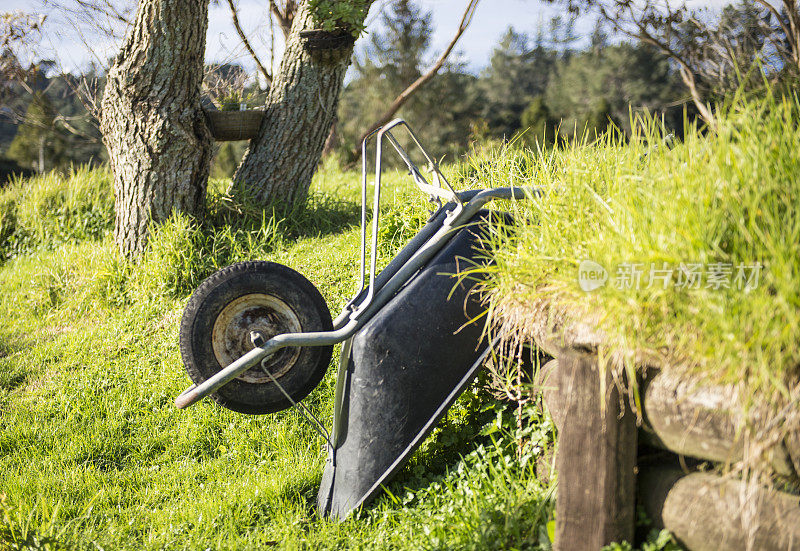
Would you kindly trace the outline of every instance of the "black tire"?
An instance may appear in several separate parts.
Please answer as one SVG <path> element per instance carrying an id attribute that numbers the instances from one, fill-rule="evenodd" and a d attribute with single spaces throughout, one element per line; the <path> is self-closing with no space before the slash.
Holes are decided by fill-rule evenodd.
<path id="1" fill-rule="evenodd" d="M 331 331 L 332 327 L 330 312 L 320 292 L 301 274 L 285 266 L 273 262 L 252 261 L 238 263 L 219 270 L 203 281 L 192 296 L 183 314 L 180 327 L 180 351 L 187 373 L 196 384 L 204 382 L 234 360 L 253 348 L 250 338 L 250 330 L 259 331 L 267 340 L 277 334 L 291 332 Z M 332 346 L 294 347 L 280 350 L 268 359 L 268 369 L 293 399 L 299 402 L 317 386 L 325 374 L 332 355 Z M 234 411 L 250 414 L 268 414 L 288 408 L 292 404 L 264 372 L 261 366 L 256 366 L 217 390 L 211 397 L 221 405 Z"/>

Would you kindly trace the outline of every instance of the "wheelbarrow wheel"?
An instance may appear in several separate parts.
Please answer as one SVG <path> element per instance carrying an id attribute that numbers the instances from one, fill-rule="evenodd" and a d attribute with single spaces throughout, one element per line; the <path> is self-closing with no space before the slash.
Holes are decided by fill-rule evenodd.
<path id="1" fill-rule="evenodd" d="M 259 333 L 265 341 L 279 334 L 332 330 L 331 316 L 325 301 L 313 284 L 299 273 L 285 266 L 273 262 L 252 261 L 234 264 L 218 271 L 201 283 L 187 305 L 180 324 L 180 350 L 186 370 L 195 384 L 200 384 L 252 349 L 251 331 Z M 268 371 L 295 401 L 300 401 L 318 385 L 327 370 L 332 354 L 332 346 L 284 348 L 267 358 L 262 365 L 255 366 L 213 393 L 211 397 L 222 406 L 241 413 L 254 414 L 272 413 L 290 407 L 291 403 L 264 370 Z"/>

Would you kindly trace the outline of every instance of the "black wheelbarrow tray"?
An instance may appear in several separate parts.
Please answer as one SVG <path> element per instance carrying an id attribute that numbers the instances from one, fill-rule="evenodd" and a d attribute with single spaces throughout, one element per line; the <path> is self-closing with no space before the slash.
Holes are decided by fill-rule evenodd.
<path id="1" fill-rule="evenodd" d="M 229 409 L 250 414 L 265 414 L 297 406 L 326 439 L 328 456 L 318 496 L 319 513 L 343 518 L 378 493 L 381 486 L 401 467 L 475 375 L 491 348 L 481 324 L 472 322 L 482 311 L 474 277 L 453 277 L 488 259 L 482 243 L 490 226 L 510 217 L 506 214 L 481 210 L 487 202 L 498 199 L 521 199 L 538 192 L 528 188 L 503 188 L 455 192 L 408 125 L 400 118 L 375 131 L 362 144 L 361 258 L 358 290 L 334 321 L 316 287 L 291 268 L 269 262 L 242 262 L 225 268 L 208 277 L 192 295 L 181 320 L 180 349 L 186 369 L 195 385 L 178 396 L 175 404 L 182 409 L 208 396 Z M 416 185 L 440 206 L 421 230 L 376 276 L 383 138 L 388 139 L 407 166 Z M 322 381 L 336 343 L 342 343 L 336 386 L 333 425 L 330 432 L 299 402 Z M 367 226 L 367 142 L 376 137 L 376 158 L 368 283 L 366 276 Z M 434 181 L 431 185 L 391 133 L 392 128 L 404 127 L 431 167 Z"/>

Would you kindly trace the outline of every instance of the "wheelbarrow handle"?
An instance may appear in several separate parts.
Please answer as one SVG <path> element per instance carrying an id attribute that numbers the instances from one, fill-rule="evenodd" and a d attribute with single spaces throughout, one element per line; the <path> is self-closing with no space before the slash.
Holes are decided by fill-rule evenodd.
<path id="1" fill-rule="evenodd" d="M 277 335 L 262 345 L 253 349 L 200 384 L 191 387 L 180 394 L 175 400 L 175 404 L 179 409 L 183 409 L 199 401 L 246 371 L 254 367 L 261 361 L 283 348 L 293 346 L 325 346 L 339 343 L 348 338 L 360 328 L 356 319 L 336 331 L 300 333 L 289 333 Z"/>

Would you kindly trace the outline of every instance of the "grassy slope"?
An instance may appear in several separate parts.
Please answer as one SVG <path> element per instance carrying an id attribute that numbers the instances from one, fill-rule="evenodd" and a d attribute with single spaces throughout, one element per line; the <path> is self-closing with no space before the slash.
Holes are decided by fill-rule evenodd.
<path id="1" fill-rule="evenodd" d="M 274 542 L 279 548 L 530 548 L 547 541 L 542 526 L 551 513 L 550 491 L 534 478 L 532 457 L 539 449 L 532 445 L 517 462 L 504 429 L 493 432 L 509 414 L 479 391 L 468 391 L 436 433 L 375 506 L 343 524 L 317 519 L 314 502 L 323 463 L 320 440 L 293 410 L 266 417 L 250 417 L 229 412 L 207 401 L 185 411 L 177 411 L 171 402 L 188 384 L 177 350 L 177 328 L 183 306 L 192 289 L 215 268 L 250 258 L 277 260 L 299 270 L 318 286 L 335 314 L 353 290 L 358 240 L 358 210 L 354 176 L 327 172 L 317 178 L 309 208 L 265 217 L 238 215 L 217 190 L 211 193 L 208 224 L 198 228 L 179 218 L 166 225 L 153 239 L 151 252 L 135 267 L 118 258 L 108 235 L 112 220 L 112 201 L 107 174 L 80 172 L 65 180 L 49 175 L 0 192 L 0 255 L 9 259 L 0 270 L 0 435 L 0 548 L 227 549 L 262 548 Z M 404 202 L 395 177 L 390 182 L 381 261 L 385 262 L 424 222 L 425 204 Z M 330 416 L 333 370 L 306 402 L 326 419 Z M 548 439 L 549 424 L 544 423 L 529 443 L 536 445 Z"/>
<path id="2" fill-rule="evenodd" d="M 689 368 L 715 381 L 745 382 L 746 395 L 764 400 L 787 395 L 800 377 L 800 147 L 798 100 L 769 98 L 753 101 L 736 100 L 720 115 L 716 134 L 689 130 L 684 141 L 670 147 L 655 124 L 645 121 L 627 144 L 608 136 L 593 145 L 577 144 L 559 151 L 536 154 L 507 152 L 477 160 L 473 172 L 487 181 L 513 179 L 535 182 L 545 190 L 543 199 L 519 205 L 517 216 L 527 222 L 519 231 L 517 241 L 500 252 L 495 280 L 495 308 L 523 307 L 540 301 L 566 307 L 579 322 L 590 312 L 598 317 L 611 349 L 643 351 L 665 365 Z M 681 263 L 722 264 L 761 264 L 763 268 L 756 288 L 709 288 L 704 278 L 699 289 L 679 288 L 647 283 L 650 264 L 660 268 L 664 263 L 676 270 Z M 593 293 L 582 292 L 577 283 L 578 264 L 589 258 L 609 270 L 609 284 Z M 615 288 L 616 267 L 623 263 L 638 263 L 644 271 L 640 290 Z"/>

